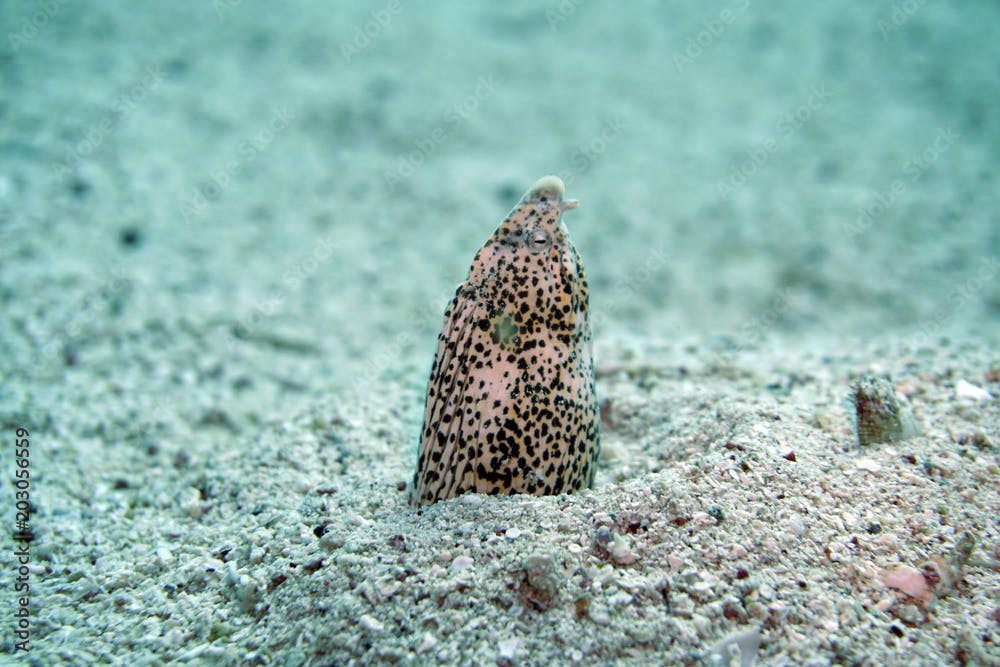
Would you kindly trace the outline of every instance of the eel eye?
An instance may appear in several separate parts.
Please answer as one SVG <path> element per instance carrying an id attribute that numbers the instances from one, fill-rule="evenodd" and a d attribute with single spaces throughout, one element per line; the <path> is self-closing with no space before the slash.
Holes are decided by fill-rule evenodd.
<path id="1" fill-rule="evenodd" d="M 550 241 L 548 233 L 543 230 L 535 230 L 528 235 L 528 247 L 534 251 L 541 251 L 546 249 L 549 245 Z"/>

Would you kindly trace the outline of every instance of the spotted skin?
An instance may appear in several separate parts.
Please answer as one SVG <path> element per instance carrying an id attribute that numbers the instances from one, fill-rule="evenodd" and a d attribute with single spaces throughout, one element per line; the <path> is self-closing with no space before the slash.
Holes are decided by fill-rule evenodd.
<path id="1" fill-rule="evenodd" d="M 418 506 L 467 493 L 550 495 L 592 487 L 599 452 L 599 413 L 595 394 L 587 284 L 582 263 L 560 219 L 563 211 L 577 207 L 576 200 L 565 200 L 562 180 L 548 175 L 533 186 L 475 256 L 467 279 L 458 289 L 446 311 L 429 382 L 411 504 Z"/>

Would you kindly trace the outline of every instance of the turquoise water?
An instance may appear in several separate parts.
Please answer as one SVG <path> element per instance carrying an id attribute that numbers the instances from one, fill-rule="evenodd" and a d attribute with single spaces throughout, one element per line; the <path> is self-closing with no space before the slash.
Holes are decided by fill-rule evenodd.
<path id="1" fill-rule="evenodd" d="M 185 1 L 154 3 L 44 1 L 0 3 L 0 387 L 3 423 L 38 433 L 51 495 L 39 501 L 43 517 L 70 516 L 64 538 L 53 528 L 41 543 L 53 562 L 64 552 L 91 564 L 101 556 L 78 532 L 101 516 L 129 533 L 110 542 L 119 546 L 160 526 L 157 511 L 188 510 L 232 472 L 224 464 L 258 452 L 259 433 L 311 410 L 323 413 L 335 444 L 368 452 L 318 462 L 290 457 L 281 470 L 308 477 L 370 464 L 379 483 L 410 478 L 428 370 L 445 306 L 478 249 L 527 187 L 545 174 L 557 174 L 580 205 L 563 218 L 588 270 L 596 358 L 634 348 L 714 354 L 717 350 L 779 350 L 796 345 L 832 357 L 862 340 L 915 350 L 974 339 L 996 340 L 1000 321 L 1000 6 L 995 2 L 683 2 L 570 0 L 494 3 Z M 156 488 L 137 500 L 90 509 L 91 493 L 145 489 Z M 38 634 L 57 632 L 57 617 Z"/>
<path id="2" fill-rule="evenodd" d="M 925 338 L 990 330 L 998 321 L 997 88 L 996 4 L 907 2 L 820 7 L 791 2 L 635 3 L 627 10 L 600 2 L 414 5 L 407 2 L 268 5 L 227 0 L 136 9 L 129 3 L 80 4 L 54 1 L 3 6 L 2 182 L 4 281 L 8 294 L 31 293 L 32 340 L 14 334 L 15 358 L 45 343 L 82 347 L 81 334 L 115 301 L 136 322 L 181 311 L 201 322 L 233 320 L 236 331 L 288 329 L 354 364 L 377 337 L 416 346 L 415 363 L 424 364 L 448 293 L 463 277 L 473 253 L 526 186 L 545 173 L 558 173 L 582 206 L 567 222 L 588 266 L 598 334 L 747 336 L 747 332 L 868 336 L 890 330 Z"/>

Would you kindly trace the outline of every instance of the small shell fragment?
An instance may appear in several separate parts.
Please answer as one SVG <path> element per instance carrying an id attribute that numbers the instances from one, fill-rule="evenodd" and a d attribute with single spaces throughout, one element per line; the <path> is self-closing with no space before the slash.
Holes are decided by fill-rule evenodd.
<path id="1" fill-rule="evenodd" d="M 930 602 L 933 597 L 932 590 L 922 572 L 907 565 L 899 565 L 892 569 L 883 571 L 881 575 L 882 582 L 887 586 L 895 589 L 925 603 Z"/>
<path id="2" fill-rule="evenodd" d="M 959 380 L 956 385 L 955 389 L 956 397 L 960 399 L 964 399 L 976 401 L 989 401 L 993 396 L 986 390 L 970 383 L 965 380 Z"/>
<path id="3" fill-rule="evenodd" d="M 855 461 L 855 465 L 858 469 L 867 471 L 873 473 L 877 473 L 881 471 L 881 465 L 873 459 L 865 457 L 866 458 L 860 458 Z"/>

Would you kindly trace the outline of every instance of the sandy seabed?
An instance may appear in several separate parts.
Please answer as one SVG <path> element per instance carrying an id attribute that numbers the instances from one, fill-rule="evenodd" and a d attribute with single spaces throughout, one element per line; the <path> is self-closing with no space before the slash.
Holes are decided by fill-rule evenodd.
<path id="1" fill-rule="evenodd" d="M 576 2 L 481 4 L 181 2 L 141 9 L 117 0 L 86 6 L 54 0 L 0 9 L 0 351 L 5 533 L 17 539 L 17 470 L 30 470 L 29 561 L 18 575 L 20 540 L 4 542 L 1 663 L 32 665 L 608 665 L 1000 665 L 1000 289 L 998 12 L 996 3 L 778 3 Z M 461 497 L 415 511 L 407 503 L 428 372 L 444 307 L 475 253 L 527 186 L 546 173 L 559 174 L 581 206 L 564 217 L 588 270 L 604 451 L 594 490 L 558 497 Z M 859 446 L 850 395 L 863 378 L 884 378 L 913 428 L 893 441 Z M 27 641 L 15 634 L 23 597 L 30 620 Z"/>

